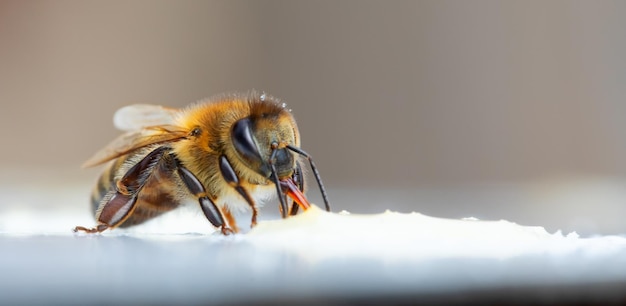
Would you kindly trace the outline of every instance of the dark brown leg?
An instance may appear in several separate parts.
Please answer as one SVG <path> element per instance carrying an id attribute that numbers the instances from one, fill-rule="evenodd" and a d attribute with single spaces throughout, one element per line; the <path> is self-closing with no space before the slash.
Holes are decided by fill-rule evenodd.
<path id="1" fill-rule="evenodd" d="M 302 172 L 301 166 L 299 162 L 296 162 L 296 168 L 292 177 L 293 180 L 301 191 L 304 193 L 305 186 L 304 177 L 303 173 Z M 291 206 L 289 214 L 293 216 L 297 214 L 299 209 L 299 205 L 297 205 L 292 199 L 291 204 Z"/>
<path id="2" fill-rule="evenodd" d="M 93 228 L 87 228 L 80 226 L 75 227 L 73 231 L 82 231 L 88 233 L 94 233 L 101 232 L 109 228 L 113 228 L 123 223 L 132 213 L 135 207 L 137 200 L 137 196 L 146 181 L 150 176 L 155 167 L 162 159 L 165 154 L 169 149 L 168 147 L 159 147 L 148 154 L 140 161 L 128 170 L 120 180 L 115 183 L 115 189 L 110 191 L 103 199 L 104 202 L 98 210 L 96 217 L 99 225 Z"/>
<path id="3" fill-rule="evenodd" d="M 331 211 L 329 202 L 327 194 L 318 171 L 310 155 L 299 148 L 289 145 L 288 144 L 287 148 L 292 151 L 305 157 L 308 161 L 315 178 L 317 182 L 324 201 L 326 210 L 330 212 Z"/>
<path id="4" fill-rule="evenodd" d="M 178 173 L 181 178 L 190 192 L 197 197 L 205 217 L 216 227 L 221 228 L 222 234 L 227 235 L 233 233 L 233 230 L 229 228 L 224 222 L 224 219 L 220 210 L 217 206 L 208 196 L 204 187 L 195 175 L 181 165 L 179 163 L 178 168 Z"/>
<path id="5" fill-rule="evenodd" d="M 235 188 L 238 192 L 246 201 L 250 206 L 252 210 L 251 224 L 251 228 L 257 225 L 258 212 L 258 208 L 256 206 L 254 201 L 246 190 L 241 186 L 236 186 Z"/>
<path id="6" fill-rule="evenodd" d="M 254 201 L 247 191 L 240 183 L 239 179 L 236 174 L 230 163 L 223 154 L 219 159 L 220 170 L 223 177 L 229 184 L 232 187 L 243 197 L 250 206 L 252 210 L 251 228 L 257 225 L 258 210 Z"/>

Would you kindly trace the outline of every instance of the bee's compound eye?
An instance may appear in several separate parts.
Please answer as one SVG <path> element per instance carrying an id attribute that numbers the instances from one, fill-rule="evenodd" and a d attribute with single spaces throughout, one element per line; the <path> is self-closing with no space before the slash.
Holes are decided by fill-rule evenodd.
<path id="1" fill-rule="evenodd" d="M 244 159 L 251 163 L 262 164 L 262 159 L 254 138 L 252 132 L 252 123 L 249 118 L 245 118 L 236 122 L 233 126 L 231 133 L 231 138 L 234 146 L 236 150 L 240 155 Z"/>

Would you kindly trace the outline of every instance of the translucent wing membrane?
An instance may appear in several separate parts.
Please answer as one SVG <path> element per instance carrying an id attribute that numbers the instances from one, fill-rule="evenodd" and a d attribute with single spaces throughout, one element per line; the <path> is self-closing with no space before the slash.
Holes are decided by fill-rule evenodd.
<path id="1" fill-rule="evenodd" d="M 178 109 L 168 108 L 162 106 L 145 104 L 136 104 L 120 108 L 114 115 L 113 119 L 115 128 L 125 131 L 136 131 L 147 127 L 156 126 L 170 126 L 175 124 L 175 120 Z"/>
<path id="2" fill-rule="evenodd" d="M 120 108 L 115 114 L 113 119 L 115 127 L 119 129 L 127 132 L 121 135 L 95 154 L 83 164 L 83 167 L 89 167 L 96 166 L 126 154 L 134 150 L 154 144 L 175 141 L 187 136 L 187 131 L 183 131 L 179 128 L 175 126 L 175 121 L 178 110 L 157 105 L 141 104 L 136 104 Z"/>
<path id="3" fill-rule="evenodd" d="M 128 132 L 119 136 L 89 159 L 83 164 L 83 168 L 99 165 L 116 158 L 143 147 L 160 143 L 176 141 L 186 137 L 189 133 L 174 126 L 155 126 L 151 127 L 147 127 L 137 131 Z"/>

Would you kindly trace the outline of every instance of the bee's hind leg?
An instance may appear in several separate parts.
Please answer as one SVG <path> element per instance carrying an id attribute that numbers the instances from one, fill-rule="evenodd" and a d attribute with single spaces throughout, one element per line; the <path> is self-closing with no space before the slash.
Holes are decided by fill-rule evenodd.
<path id="1" fill-rule="evenodd" d="M 97 219 L 98 225 L 92 228 L 88 228 L 81 226 L 77 226 L 72 230 L 75 232 L 81 231 L 87 233 L 99 233 L 111 228 L 115 227 L 124 222 L 132 212 L 137 201 L 137 197 L 123 194 L 118 191 L 111 191 L 105 198 L 105 204 L 97 211 Z"/>
<path id="2" fill-rule="evenodd" d="M 145 183 L 157 166 L 163 159 L 164 154 L 170 149 L 166 147 L 159 147 L 148 154 L 140 161 L 128 170 L 121 179 L 115 182 L 115 188 L 111 190 L 106 194 L 98 208 L 96 214 L 98 225 L 92 228 L 88 228 L 81 226 L 75 226 L 74 232 L 81 231 L 87 233 L 98 233 L 120 225 L 131 216 L 135 208 L 137 201 L 137 197 Z"/>

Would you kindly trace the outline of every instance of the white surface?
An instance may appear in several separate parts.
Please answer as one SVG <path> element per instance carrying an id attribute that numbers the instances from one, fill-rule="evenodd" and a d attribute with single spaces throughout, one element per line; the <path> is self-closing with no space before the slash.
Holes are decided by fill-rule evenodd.
<path id="1" fill-rule="evenodd" d="M 317 208 L 286 220 L 277 219 L 271 206 L 263 209 L 262 222 L 248 233 L 226 237 L 216 234 L 197 209 L 180 210 L 131 230 L 112 230 L 99 235 L 72 234 L 70 230 L 74 225 L 94 225 L 87 205 L 80 205 L 85 195 L 51 187 L 32 194 L 18 188 L 3 192 L 5 203 L 11 203 L 0 215 L 0 293 L 0 302 L 30 304 L 139 303 L 175 304 L 184 303 L 226 303 L 271 302 L 277 299 L 287 300 L 318 301 L 333 297 L 376 297 L 430 294 L 445 294 L 481 290 L 498 290 L 528 286 L 591 286 L 595 284 L 626 284 L 626 238 L 622 236 L 601 236 L 582 238 L 575 233 L 549 232 L 539 226 L 525 226 L 506 221 L 482 221 L 474 218 L 458 219 L 435 218 L 416 213 L 393 213 L 367 214 L 327 213 Z M 241 216 L 240 225 L 247 223 L 248 216 Z M 567 294 L 578 294 L 578 290 L 569 290 Z M 350 198 L 357 199 L 361 192 Z"/>
<path id="2" fill-rule="evenodd" d="M 331 214 L 315 207 L 306 213 L 289 219 L 264 222 L 250 232 L 245 239 L 260 247 L 269 247 L 296 253 L 302 257 L 319 261 L 339 257 L 357 257 L 395 261 L 416 262 L 449 258 L 475 258 L 500 260 L 523 256 L 543 255 L 552 257 L 556 260 L 567 260 L 572 256 L 613 256 L 620 253 L 626 254 L 626 238 L 615 236 L 588 238 L 582 239 L 575 233 L 564 235 L 560 232 L 550 234 L 541 227 L 522 226 L 506 221 L 480 221 L 473 218 L 458 220 L 435 218 L 415 213 L 405 214 L 390 212 L 372 215 Z"/>

